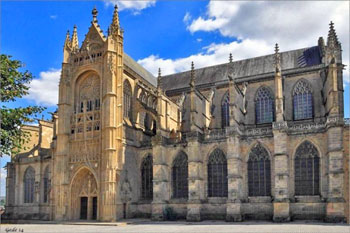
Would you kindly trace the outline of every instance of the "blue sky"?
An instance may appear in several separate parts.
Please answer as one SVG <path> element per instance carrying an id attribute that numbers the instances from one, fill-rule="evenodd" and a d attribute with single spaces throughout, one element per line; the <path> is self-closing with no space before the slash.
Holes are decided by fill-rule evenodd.
<path id="1" fill-rule="evenodd" d="M 196 68 L 226 62 L 231 51 L 235 60 L 273 53 L 275 42 L 279 43 L 281 51 L 317 45 L 318 38 L 322 36 L 326 39 L 330 20 L 334 21 L 339 38 L 343 46 L 343 63 L 349 65 L 349 2 L 318 2 L 314 1 L 300 2 L 228 2 L 194 1 L 124 1 L 118 3 L 120 11 L 120 19 L 121 25 L 124 29 L 124 51 L 150 71 L 155 74 L 160 66 L 165 74 L 182 71 L 190 68 L 190 62 L 194 60 Z M 38 104 L 48 107 L 43 118 L 50 119 L 48 112 L 55 112 L 57 100 L 57 87 L 62 59 L 63 44 L 67 30 L 72 31 L 75 24 L 78 28 L 78 36 L 80 45 L 88 31 L 92 18 L 91 11 L 95 5 L 98 10 L 98 22 L 105 33 L 111 21 L 115 1 L 39 1 L 35 2 L 25 1 L 1 1 L 1 53 L 10 54 L 16 59 L 23 61 L 26 65 L 25 69 L 31 71 L 36 78 L 31 85 L 30 95 L 23 99 L 11 104 L 11 106 L 22 106 L 32 104 Z M 349 72 L 347 68 L 344 72 L 345 84 L 345 116 L 349 117 Z M 2 167 L 9 158 L 3 158 L 1 164 Z M 4 194 L 3 181 L 0 195 Z"/>

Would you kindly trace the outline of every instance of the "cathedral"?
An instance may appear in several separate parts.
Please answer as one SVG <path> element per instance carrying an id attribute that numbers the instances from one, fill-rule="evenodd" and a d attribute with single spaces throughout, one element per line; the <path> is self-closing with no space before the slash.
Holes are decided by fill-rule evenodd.
<path id="1" fill-rule="evenodd" d="M 116 6 L 107 33 L 103 33 L 98 23 L 98 11 L 93 8 L 91 25 L 80 46 L 75 25 L 72 36 L 68 31 L 64 43 L 62 68 L 59 86 L 58 111 L 52 114 L 52 120 L 39 120 L 39 125 L 22 127 L 31 135 L 24 151 L 11 157 L 11 161 L 7 164 L 6 197 L 6 212 L 3 218 L 13 219 L 69 221 L 82 220 L 115 221 L 125 218 L 149 218 L 153 220 L 175 220 L 200 221 L 210 219 L 219 219 L 228 221 L 267 220 L 279 222 L 310 219 L 331 222 L 349 221 L 349 121 L 344 118 L 342 49 L 331 21 L 327 39 L 315 38 L 315 46 L 280 52 L 277 43 L 269 55 L 235 61 L 228 50 L 228 62 L 197 69 L 194 63 L 188 65 L 189 71 L 162 76 L 160 68 L 158 76 L 154 76 L 123 51 L 123 31 L 120 24 Z"/>

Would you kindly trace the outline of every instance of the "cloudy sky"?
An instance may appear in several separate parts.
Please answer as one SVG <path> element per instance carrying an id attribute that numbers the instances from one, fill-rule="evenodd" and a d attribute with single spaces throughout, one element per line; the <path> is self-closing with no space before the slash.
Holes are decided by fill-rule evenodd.
<path id="1" fill-rule="evenodd" d="M 75 23 L 78 28 L 79 43 L 82 42 L 92 20 L 91 11 L 95 5 L 98 10 L 98 21 L 105 33 L 111 21 L 114 3 L 119 5 L 121 25 L 124 29 L 124 51 L 155 75 L 159 66 L 164 74 L 169 74 L 190 69 L 190 62 L 194 61 L 196 68 L 227 62 L 229 53 L 232 53 L 235 60 L 264 55 L 273 53 L 275 43 L 279 43 L 281 51 L 290 50 L 317 45 L 318 38 L 322 36 L 326 39 L 331 19 L 335 23 L 335 27 L 343 49 L 343 63 L 347 65 L 344 75 L 345 99 L 345 115 L 349 118 L 349 91 L 350 87 L 349 72 L 349 1 L 299 1 L 295 2 L 279 1 L 269 2 L 253 1 L 249 2 L 229 1 L 123 1 L 104 0 L 106 1 L 81 1 L 69 2 L 41 1 L 35 2 L 25 1 L 1 3 L 1 53 L 9 54 L 25 63 L 27 69 L 31 71 L 36 78 L 31 83 L 30 93 L 26 98 L 11 104 L 11 106 L 22 106 L 32 104 L 38 104 L 48 107 L 43 117 L 50 118 L 48 112 L 55 112 L 58 96 L 58 86 L 62 56 L 63 44 L 67 30 L 72 30 Z M 0 195 L 4 195 L 4 173 L 1 169 L 1 186 Z M 9 158 L 4 158 L 1 162 L 2 167 Z"/>

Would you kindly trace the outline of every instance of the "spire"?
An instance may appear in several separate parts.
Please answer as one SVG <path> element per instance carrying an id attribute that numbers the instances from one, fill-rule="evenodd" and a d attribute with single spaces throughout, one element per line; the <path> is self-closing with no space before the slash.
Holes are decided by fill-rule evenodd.
<path id="1" fill-rule="evenodd" d="M 65 41 L 64 46 L 66 48 L 70 48 L 71 47 L 70 34 L 69 30 L 67 30 Z"/>
<path id="2" fill-rule="evenodd" d="M 96 7 L 95 5 L 92 11 L 93 19 L 92 23 L 93 22 L 94 23 L 97 23 L 97 18 L 98 12 L 96 8 Z"/>
<path id="3" fill-rule="evenodd" d="M 72 49 L 74 50 L 79 49 L 79 45 L 77 31 L 77 27 L 75 24 L 74 27 L 71 41 Z"/>
<path id="4" fill-rule="evenodd" d="M 112 22 L 110 26 L 110 35 L 118 35 L 118 30 L 120 29 L 120 25 L 119 18 L 118 9 L 117 5 L 115 5 L 114 10 Z"/>
<path id="5" fill-rule="evenodd" d="M 193 88 L 195 85 L 195 72 L 194 67 L 194 63 L 192 60 L 191 65 L 191 75 L 190 86 Z"/>
<path id="6" fill-rule="evenodd" d="M 339 43 L 336 33 L 336 32 L 334 28 L 334 23 L 331 21 L 329 25 L 330 25 L 328 35 L 327 42 L 327 46 L 331 47 L 335 47 L 340 44 Z"/>
<path id="7" fill-rule="evenodd" d="M 281 65 L 280 56 L 278 43 L 276 43 L 275 46 L 275 52 L 274 56 L 275 62 L 275 70 L 276 72 L 280 72 L 281 68 Z"/>
<path id="8" fill-rule="evenodd" d="M 232 53 L 230 53 L 229 56 L 229 62 L 232 63 L 233 61 Z"/>

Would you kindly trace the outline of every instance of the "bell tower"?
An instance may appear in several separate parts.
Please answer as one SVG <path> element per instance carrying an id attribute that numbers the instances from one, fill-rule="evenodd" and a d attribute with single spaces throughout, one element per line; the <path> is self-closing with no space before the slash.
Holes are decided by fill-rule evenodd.
<path id="1" fill-rule="evenodd" d="M 122 143 L 123 131 L 122 91 L 123 87 L 123 31 L 120 26 L 117 6 L 115 6 L 113 18 L 106 37 L 103 33 L 97 21 L 98 12 L 95 7 L 92 11 L 92 18 L 91 25 L 80 47 L 78 39 L 77 29 L 74 25 L 72 37 L 67 31 L 64 47 L 62 70 L 59 87 L 58 122 L 57 144 L 53 157 L 53 219 L 58 220 L 65 220 L 78 219 L 83 217 L 87 219 L 97 219 L 103 221 L 113 221 L 117 219 L 118 211 L 116 207 L 117 193 L 117 174 L 121 169 L 123 161 L 123 147 Z M 93 184 L 96 180 L 96 190 L 85 186 L 77 179 L 86 179 L 90 179 Z M 82 216 L 75 210 L 85 208 L 87 209 Z M 84 196 L 85 190 L 89 190 L 89 195 Z M 85 202 L 79 199 L 82 194 Z"/>

